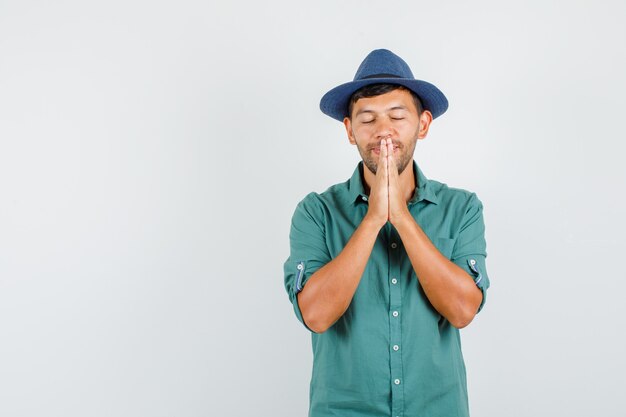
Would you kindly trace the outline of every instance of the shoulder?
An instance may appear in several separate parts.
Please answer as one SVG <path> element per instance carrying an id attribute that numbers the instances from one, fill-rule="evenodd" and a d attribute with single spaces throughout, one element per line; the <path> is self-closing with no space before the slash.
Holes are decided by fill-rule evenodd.
<path id="1" fill-rule="evenodd" d="M 314 191 L 309 193 L 298 203 L 298 207 L 319 215 L 326 213 L 332 213 L 341 208 L 346 203 L 348 194 L 348 185 L 349 181 L 338 183 L 329 187 L 324 191 L 320 193 Z"/>
<path id="2" fill-rule="evenodd" d="M 444 183 L 434 180 L 429 180 L 429 185 L 440 202 L 443 206 L 461 209 L 467 209 L 473 207 L 482 207 L 482 203 L 475 192 L 461 188 L 451 187 Z"/>

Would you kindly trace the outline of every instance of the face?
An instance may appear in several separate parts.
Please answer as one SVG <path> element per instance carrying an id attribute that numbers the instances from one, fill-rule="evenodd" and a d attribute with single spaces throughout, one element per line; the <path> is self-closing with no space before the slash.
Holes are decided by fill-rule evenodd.
<path id="1" fill-rule="evenodd" d="M 365 165 L 372 173 L 376 175 L 380 152 L 380 143 L 382 139 L 390 138 L 394 146 L 394 155 L 399 174 L 403 172 L 412 160 L 417 140 L 422 139 L 426 136 L 432 116 L 428 110 L 423 111 L 421 117 L 418 116 L 413 98 L 409 90 L 397 89 L 378 96 L 360 99 L 353 105 L 352 119 L 345 118 L 344 123 L 351 144 L 356 145 Z"/>

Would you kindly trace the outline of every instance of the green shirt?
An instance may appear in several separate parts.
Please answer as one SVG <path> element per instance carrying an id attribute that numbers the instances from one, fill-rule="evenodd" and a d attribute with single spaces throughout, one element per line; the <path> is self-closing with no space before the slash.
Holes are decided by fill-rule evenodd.
<path id="1" fill-rule="evenodd" d="M 462 353 L 459 331 L 434 309 L 423 291 L 398 233 L 389 221 L 380 231 L 357 289 L 346 312 L 324 333 L 312 333 L 313 367 L 310 388 L 310 417 L 382 417 L 460 417 L 469 415 L 465 365 Z M 290 235 L 290 255 L 284 265 L 284 283 L 297 317 L 305 326 L 296 296 L 313 273 L 340 253 L 367 212 L 368 204 L 363 185 L 363 163 L 360 162 L 349 181 L 332 186 L 322 193 L 311 192 L 298 204 L 292 219 Z M 449 187 L 439 182 L 427 179 L 413 161 L 417 188 L 407 207 L 414 218 L 441 253 L 469 273 L 483 293 L 483 301 L 478 310 L 483 307 L 489 282 L 485 267 L 486 247 L 481 203 L 474 193 Z"/>

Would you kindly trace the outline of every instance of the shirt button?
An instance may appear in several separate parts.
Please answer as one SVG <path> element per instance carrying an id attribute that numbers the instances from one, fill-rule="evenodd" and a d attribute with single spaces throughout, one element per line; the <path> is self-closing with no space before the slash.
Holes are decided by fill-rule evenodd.
<path id="1" fill-rule="evenodd" d="M 368 201 L 368 197 L 366 196 L 362 196 L 362 200 L 364 201 Z"/>
<path id="2" fill-rule="evenodd" d="M 391 282 L 393 283 L 391 284 L 397 284 L 397 279 L 396 278 L 392 278 Z"/>
<path id="3" fill-rule="evenodd" d="M 400 384 L 400 380 L 399 379 L 395 379 L 394 382 L 395 385 L 399 385 Z"/>
<path id="4" fill-rule="evenodd" d="M 477 262 L 473 259 L 471 259 L 470 262 L 471 265 L 475 265 L 476 263 Z"/>
<path id="5" fill-rule="evenodd" d="M 297 267 L 298 270 L 302 270 L 303 269 L 303 265 L 302 264 L 298 264 Z"/>
<path id="6" fill-rule="evenodd" d="M 392 314 L 395 318 L 396 317 L 399 315 L 398 311 L 393 311 Z"/>
<path id="7" fill-rule="evenodd" d="M 398 345 L 394 345 L 393 348 L 394 351 L 398 351 L 399 350 L 399 346 Z"/>
<path id="8" fill-rule="evenodd" d="M 397 248 L 397 243 L 393 242 L 392 244 L 391 242 L 391 248 L 393 249 Z"/>

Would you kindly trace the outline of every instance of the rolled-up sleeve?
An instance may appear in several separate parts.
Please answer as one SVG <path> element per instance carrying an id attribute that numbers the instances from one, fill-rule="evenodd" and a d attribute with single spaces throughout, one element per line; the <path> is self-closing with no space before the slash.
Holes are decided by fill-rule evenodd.
<path id="1" fill-rule="evenodd" d="M 451 259 L 456 264 L 467 272 L 474 280 L 477 286 L 482 291 L 483 299 L 476 313 L 481 311 L 486 301 L 486 294 L 491 282 L 487 274 L 486 261 L 487 252 L 486 252 L 485 229 L 483 214 L 483 204 L 473 192 L 468 200 L 458 236 L 455 243 Z"/>
<path id="2" fill-rule="evenodd" d="M 309 194 L 298 204 L 292 217 L 290 233 L 290 254 L 284 265 L 284 285 L 295 312 L 297 318 L 307 329 L 311 331 L 304 321 L 298 302 L 297 295 L 304 287 L 309 278 L 320 268 L 331 260 L 326 240 L 324 210 L 318 194 L 313 192 Z"/>

